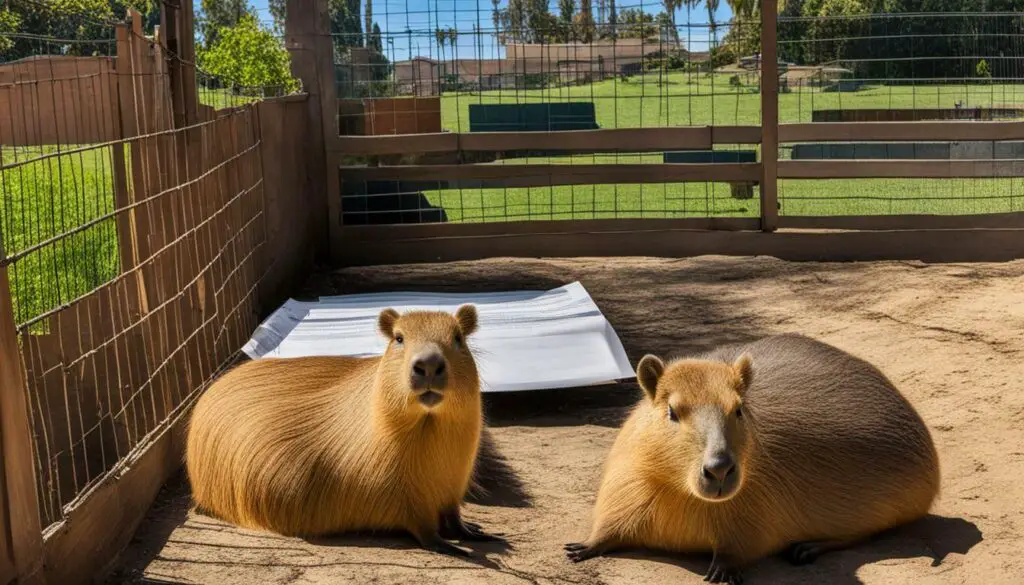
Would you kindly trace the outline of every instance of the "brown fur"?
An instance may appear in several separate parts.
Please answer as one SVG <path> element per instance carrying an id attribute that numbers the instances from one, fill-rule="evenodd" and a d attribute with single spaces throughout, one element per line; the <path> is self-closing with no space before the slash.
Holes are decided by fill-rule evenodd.
<path id="1" fill-rule="evenodd" d="M 458 518 L 458 508 L 470 485 L 482 429 L 482 413 L 477 367 L 465 340 L 477 328 L 474 308 L 462 307 L 454 318 L 448 313 L 383 311 L 379 320 L 380 331 L 391 340 L 383 356 L 371 358 L 327 357 L 258 360 L 242 365 L 219 379 L 197 402 L 189 428 L 186 461 L 195 501 L 201 509 L 241 526 L 292 535 L 312 536 L 359 530 L 407 530 L 426 546 L 433 546 L 445 513 Z M 440 349 L 448 364 L 448 380 L 441 403 L 430 410 L 418 401 L 408 382 L 412 359 L 422 350 Z"/>
<path id="2" fill-rule="evenodd" d="M 643 547 L 684 552 L 714 552 L 710 581 L 738 582 L 737 567 L 797 544 L 797 561 L 811 561 L 815 555 L 926 515 L 939 491 L 939 460 L 926 426 L 908 402 L 876 368 L 833 347 L 798 335 L 782 335 L 714 352 L 699 359 L 674 361 L 659 368 L 660 360 L 650 355 L 641 361 L 637 378 L 648 394 L 627 419 L 610 453 L 597 500 L 593 529 L 586 543 L 566 546 L 571 559 L 579 561 L 618 547 Z M 737 464 L 739 486 L 730 499 L 713 501 L 701 496 L 696 486 L 706 460 L 706 436 L 696 419 L 699 413 L 719 422 L 718 430 Z M 667 413 L 671 404 L 680 422 L 672 422 Z"/>

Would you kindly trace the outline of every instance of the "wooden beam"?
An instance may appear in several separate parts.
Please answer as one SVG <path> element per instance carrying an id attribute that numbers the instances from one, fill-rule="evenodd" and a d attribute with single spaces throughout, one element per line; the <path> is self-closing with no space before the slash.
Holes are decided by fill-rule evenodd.
<path id="1" fill-rule="evenodd" d="M 779 140 L 786 143 L 797 142 L 861 141 L 953 141 L 1024 140 L 1024 122 L 946 121 L 940 122 L 830 122 L 787 124 L 779 126 Z"/>
<path id="2" fill-rule="evenodd" d="M 572 233 L 611 231 L 645 231 L 670 229 L 739 231 L 759 229 L 759 219 L 751 217 L 692 217 L 687 218 L 615 219 L 598 219 L 469 223 L 402 224 L 384 225 L 348 226 L 342 230 L 342 240 L 349 245 L 363 245 L 367 242 L 389 241 L 393 239 L 426 238 L 457 238 L 506 235 Z"/>
<path id="3" fill-rule="evenodd" d="M 336 175 L 336 166 L 329 165 L 328 151 L 338 142 L 337 103 L 335 92 L 332 38 L 329 29 L 328 0 L 287 0 L 285 25 L 286 47 L 290 54 L 292 74 L 302 81 L 304 91 L 308 93 L 310 98 L 307 103 L 307 129 L 309 138 L 310 166 L 308 189 L 315 194 L 314 201 L 320 202 L 322 222 L 315 237 L 318 253 L 322 259 L 329 257 L 331 236 L 341 225 L 341 192 L 334 190 L 338 182 L 328 179 L 332 174 Z"/>
<path id="4" fill-rule="evenodd" d="M 702 163 L 698 164 L 603 164 L 581 165 L 553 164 L 507 164 L 421 165 L 369 167 L 341 167 L 343 181 L 499 181 L 502 187 L 536 187 L 570 185 L 693 182 L 757 182 L 761 176 L 761 165 L 757 163 Z"/>
<path id="5" fill-rule="evenodd" d="M 921 229 L 982 229 L 1005 228 L 1024 228 L 1024 212 L 965 215 L 888 215 L 864 216 L 780 216 L 780 227 L 802 229 L 880 230 Z"/>
<path id="6" fill-rule="evenodd" d="M 778 225 L 778 208 L 777 195 L 779 126 L 778 125 L 778 67 L 777 44 L 777 0 L 761 0 L 761 13 L 762 17 L 760 66 L 761 72 L 760 84 L 762 140 L 761 145 L 762 176 L 760 186 L 762 231 L 774 231 Z"/>
<path id="7" fill-rule="evenodd" d="M 0 529 L 8 530 L 13 566 L 19 584 L 43 583 L 43 559 L 42 536 L 36 479 L 36 464 L 24 373 L 8 276 L 7 266 L 0 262 L 0 448 L 0 457 L 6 502 L 0 502 Z M 0 260 L 6 259 L 0 237 Z"/>
<path id="8" fill-rule="evenodd" d="M 713 146 L 710 126 L 697 127 L 631 128 L 550 132 L 496 132 L 464 133 L 459 135 L 459 149 L 466 151 L 520 151 L 527 150 L 589 153 L 608 152 L 652 152 L 670 150 L 710 150 Z"/>
<path id="9" fill-rule="evenodd" d="M 762 128 L 758 126 L 711 126 L 713 144 L 757 144 L 762 142 Z"/>
<path id="10" fill-rule="evenodd" d="M 737 232 L 669 229 L 644 231 L 600 231 L 584 230 L 568 233 L 525 233 L 489 236 L 392 239 L 385 245 L 340 245 L 339 266 L 461 261 L 500 257 L 544 258 L 594 256 L 624 257 L 635 256 L 686 257 L 705 255 L 749 256 L 766 255 L 792 261 L 845 261 L 916 260 L 935 262 L 1005 261 L 1024 258 L 1024 229 L 1006 229 L 859 231 L 822 231 L 780 230 L 773 233 L 742 231 Z M 541 230 L 550 222 L 531 222 Z"/>
<path id="11" fill-rule="evenodd" d="M 834 179 L 857 178 L 973 178 L 1024 177 L 1024 161 L 1009 160 L 813 160 L 788 160 L 778 162 L 778 177 L 790 179 Z"/>
<path id="12" fill-rule="evenodd" d="M 761 129 L 756 127 L 730 126 L 721 128 L 703 127 L 636 128 L 543 132 L 521 132 L 439 133 L 367 136 L 341 136 L 335 145 L 336 152 L 347 155 L 368 156 L 455 152 L 550 151 L 572 153 L 631 152 L 659 152 L 669 150 L 711 150 L 715 143 L 756 143 L 760 141 Z"/>

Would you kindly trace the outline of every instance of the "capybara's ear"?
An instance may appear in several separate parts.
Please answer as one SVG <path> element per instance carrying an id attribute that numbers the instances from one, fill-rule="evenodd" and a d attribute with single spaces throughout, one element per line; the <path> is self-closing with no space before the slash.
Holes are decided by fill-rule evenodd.
<path id="1" fill-rule="evenodd" d="M 476 331 L 478 326 L 478 316 L 477 311 L 474 305 L 468 304 L 459 307 L 455 315 L 464 336 L 468 337 Z"/>
<path id="2" fill-rule="evenodd" d="M 737 358 L 733 364 L 733 368 L 740 380 L 738 389 L 741 393 L 746 391 L 751 385 L 753 378 L 753 361 L 750 353 L 744 353 Z"/>
<path id="3" fill-rule="evenodd" d="M 381 334 L 391 340 L 394 336 L 394 326 L 400 315 L 394 308 L 386 308 L 379 314 L 378 323 L 378 328 Z"/>
<path id="4" fill-rule="evenodd" d="M 659 357 L 649 354 L 641 359 L 637 367 L 636 373 L 639 384 L 651 400 L 655 399 L 657 388 L 657 384 L 664 372 L 665 367 L 664 363 Z"/>

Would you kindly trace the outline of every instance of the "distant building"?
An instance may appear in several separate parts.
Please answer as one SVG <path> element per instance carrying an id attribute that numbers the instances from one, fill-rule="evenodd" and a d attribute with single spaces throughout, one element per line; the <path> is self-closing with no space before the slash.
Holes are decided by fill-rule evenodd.
<path id="1" fill-rule="evenodd" d="M 505 44 L 505 59 L 468 59 L 440 60 L 424 57 L 418 57 L 394 63 L 395 82 L 399 93 L 423 96 L 437 95 L 443 90 L 460 88 L 476 90 L 531 87 L 535 84 L 555 83 L 560 85 L 598 81 L 609 77 L 634 74 L 642 71 L 644 60 L 669 49 L 669 46 L 656 40 L 630 38 L 613 42 L 536 44 L 514 43 Z"/>

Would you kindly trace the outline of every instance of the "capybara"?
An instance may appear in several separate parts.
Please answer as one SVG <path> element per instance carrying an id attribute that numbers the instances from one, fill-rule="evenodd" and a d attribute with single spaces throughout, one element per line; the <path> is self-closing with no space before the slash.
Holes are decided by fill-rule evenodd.
<path id="1" fill-rule="evenodd" d="M 389 341 L 383 356 L 369 358 L 325 357 L 256 360 L 240 366 L 216 381 L 196 403 L 188 432 L 186 463 L 197 509 L 244 527 L 269 530 L 286 535 L 315 536 L 354 531 L 408 531 L 426 549 L 461 556 L 470 554 L 447 540 L 502 540 L 461 519 L 460 505 L 470 485 L 483 425 L 478 370 L 466 339 L 478 328 L 475 306 L 464 305 L 453 315 L 441 312 L 382 310 L 377 328 Z"/>
<path id="2" fill-rule="evenodd" d="M 877 368 L 832 346 L 799 335 L 787 334 L 718 350 L 696 358 L 665 362 L 649 354 L 638 363 L 637 378 L 646 395 L 625 423 L 609 455 L 598 494 L 592 531 L 585 542 L 565 545 L 569 559 L 578 562 L 617 548 L 638 547 L 713 555 L 705 581 L 741 584 L 743 567 L 764 556 L 786 551 L 792 563 L 808 563 L 824 552 L 841 548 L 884 530 L 926 516 L 940 488 L 938 456 L 926 426 L 910 404 Z"/>

